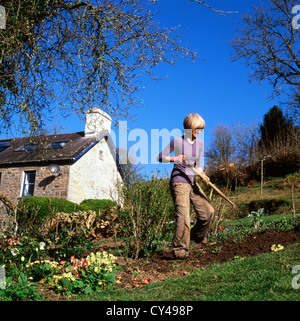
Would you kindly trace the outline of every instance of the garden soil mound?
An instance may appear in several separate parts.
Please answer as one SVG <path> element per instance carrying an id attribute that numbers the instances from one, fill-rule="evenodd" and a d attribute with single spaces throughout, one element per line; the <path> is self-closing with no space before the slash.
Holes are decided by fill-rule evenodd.
<path id="1" fill-rule="evenodd" d="M 235 241 L 231 239 L 225 240 L 219 243 L 197 244 L 192 242 L 190 247 L 189 258 L 185 260 L 174 260 L 170 250 L 163 252 L 154 253 L 151 257 L 144 258 L 133 261 L 129 259 L 119 258 L 118 263 L 122 268 L 119 274 L 121 277 L 119 285 L 121 288 L 127 287 L 134 287 L 136 277 L 140 280 L 151 277 L 154 282 L 161 281 L 167 277 L 176 277 L 191 272 L 193 269 L 204 268 L 214 263 L 221 263 L 226 262 L 232 259 L 236 256 L 245 257 L 255 256 L 261 253 L 266 253 L 271 252 L 272 244 L 285 246 L 295 243 L 300 242 L 300 231 L 289 230 L 291 231 L 278 232 L 272 231 L 250 236 L 240 241 Z M 106 250 L 109 248 L 102 248 Z"/>

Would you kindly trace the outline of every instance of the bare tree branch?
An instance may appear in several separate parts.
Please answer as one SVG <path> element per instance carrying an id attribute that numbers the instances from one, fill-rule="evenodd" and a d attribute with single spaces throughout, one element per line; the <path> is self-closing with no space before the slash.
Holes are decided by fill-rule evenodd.
<path id="1" fill-rule="evenodd" d="M 292 22 L 293 17 L 292 9 L 295 4 L 295 0 L 269 0 L 266 6 L 261 5 L 257 7 L 254 7 L 254 11 L 243 16 L 240 30 L 238 34 L 230 44 L 234 51 L 232 55 L 232 61 L 243 61 L 251 70 L 249 77 L 252 80 L 261 82 L 267 79 L 273 87 L 273 95 L 288 94 L 295 113 L 299 116 L 300 108 L 300 102 L 298 93 L 300 88 L 300 64 L 299 53 L 300 35 L 299 30 L 294 30 Z"/>
<path id="2" fill-rule="evenodd" d="M 35 133 L 43 128 L 45 119 L 58 110 L 65 116 L 75 111 L 80 115 L 87 109 L 93 106 L 99 106 L 115 118 L 122 117 L 130 117 L 132 109 L 142 105 L 136 93 L 140 90 L 139 77 L 144 73 L 155 79 L 155 67 L 163 63 L 174 64 L 178 58 L 195 59 L 197 55 L 180 43 L 180 36 L 175 28 L 167 29 L 161 28 L 155 18 L 155 13 L 151 12 L 143 0 L 97 0 L 93 1 L 41 0 L 5 0 L 0 3 L 7 9 L 6 30 L 0 30 L 0 112 L 1 132 L 11 127 L 14 117 L 18 116 L 20 125 Z"/>
<path id="3" fill-rule="evenodd" d="M 90 107 L 99 106 L 114 118 L 131 117 L 133 109 L 142 105 L 137 93 L 141 88 L 139 80 L 142 74 L 147 74 L 152 78 L 156 78 L 156 67 L 164 63 L 175 64 L 178 58 L 195 59 L 197 54 L 180 43 L 181 36 L 175 28 L 168 29 L 160 27 L 149 7 L 156 0 L 0 0 L 6 11 L 6 29 L 0 29 L 0 133 L 9 130 L 14 123 L 19 125 L 24 133 L 35 133 L 43 130 L 46 120 L 58 113 L 67 116 L 75 111 L 80 115 Z M 232 13 L 215 9 L 204 1 L 191 0 L 220 14 Z"/>
<path id="4" fill-rule="evenodd" d="M 236 11 L 225 11 L 216 9 L 213 7 L 207 4 L 206 1 L 196 0 L 189 0 L 195 2 L 201 5 L 203 5 L 213 11 L 218 14 L 224 15 L 228 14 L 239 13 Z"/>

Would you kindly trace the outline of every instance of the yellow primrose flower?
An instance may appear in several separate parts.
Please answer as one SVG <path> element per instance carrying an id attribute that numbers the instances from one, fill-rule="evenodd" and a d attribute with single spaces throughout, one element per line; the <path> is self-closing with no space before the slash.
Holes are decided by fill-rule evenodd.
<path id="1" fill-rule="evenodd" d="M 273 244 L 271 248 L 272 251 L 275 252 L 285 249 L 284 248 L 283 246 L 279 244 L 277 245 Z"/>

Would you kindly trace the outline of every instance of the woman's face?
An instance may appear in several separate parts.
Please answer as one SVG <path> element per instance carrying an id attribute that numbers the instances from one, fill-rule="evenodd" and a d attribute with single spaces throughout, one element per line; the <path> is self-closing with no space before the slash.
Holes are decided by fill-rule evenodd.
<path id="1" fill-rule="evenodd" d="M 197 138 L 198 134 L 200 134 L 202 132 L 203 128 L 194 128 L 196 129 L 192 129 L 192 138 L 195 139 Z"/>

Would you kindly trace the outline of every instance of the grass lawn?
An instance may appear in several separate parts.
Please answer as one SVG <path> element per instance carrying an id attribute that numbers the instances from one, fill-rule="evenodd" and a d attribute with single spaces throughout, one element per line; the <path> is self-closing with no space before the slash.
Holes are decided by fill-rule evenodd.
<path id="1" fill-rule="evenodd" d="M 106 288 L 100 293 L 87 296 L 81 296 L 79 300 L 120 301 L 300 301 L 300 289 L 294 289 L 292 285 L 293 278 L 295 284 L 300 284 L 297 277 L 300 273 L 299 271 L 295 274 L 292 273 L 293 266 L 300 265 L 300 244 L 298 243 L 287 247 L 281 251 L 258 255 L 257 257 L 245 258 L 238 258 L 222 264 L 214 264 L 205 270 L 199 269 L 182 277 L 174 279 L 169 278 L 162 282 L 148 285 L 138 289 L 134 289 L 130 290 L 126 289 Z"/>
<path id="2" fill-rule="evenodd" d="M 220 225 L 225 227 L 227 225 L 237 226 L 240 225 L 245 227 L 247 226 L 251 226 L 252 222 L 251 218 L 246 217 L 246 218 L 237 219 L 224 221 Z M 291 219 L 293 218 L 293 214 L 279 214 L 277 215 L 263 216 L 262 219 L 264 223 L 276 222 L 280 222 L 281 221 L 285 218 L 286 219 Z"/>

